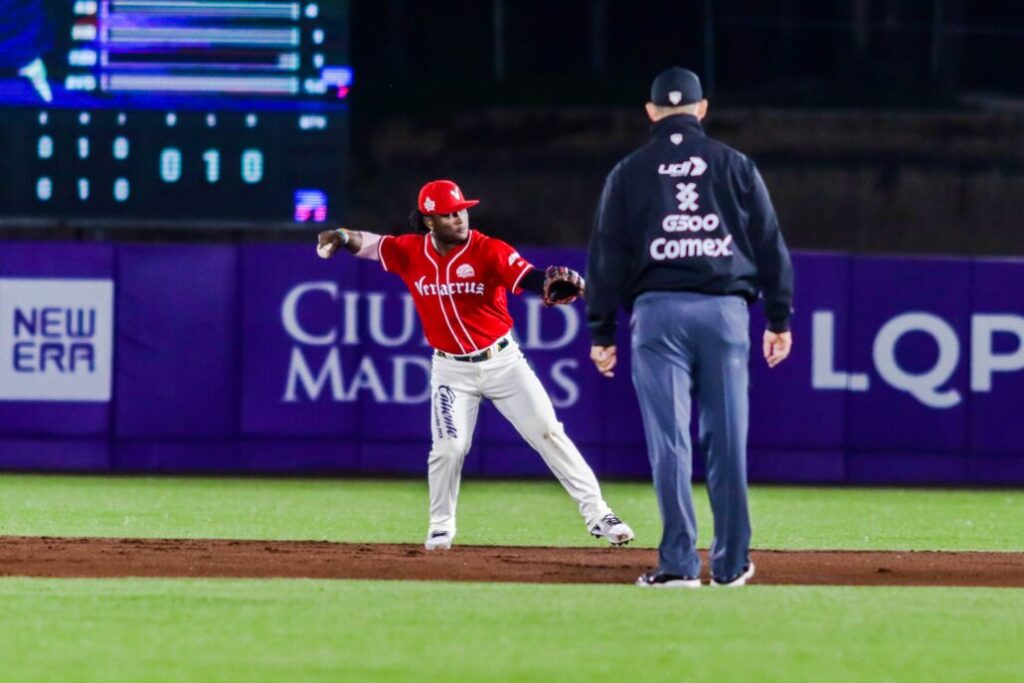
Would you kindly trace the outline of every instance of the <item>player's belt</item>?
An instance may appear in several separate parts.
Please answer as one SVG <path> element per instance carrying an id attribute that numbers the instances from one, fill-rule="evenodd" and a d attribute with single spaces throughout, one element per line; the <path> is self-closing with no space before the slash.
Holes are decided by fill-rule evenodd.
<path id="1" fill-rule="evenodd" d="M 450 354 L 439 350 L 435 350 L 435 355 L 447 359 L 473 363 L 480 362 L 491 359 L 504 349 L 508 347 L 511 342 L 509 337 L 505 336 L 480 353 L 475 354 L 459 355 Z"/>

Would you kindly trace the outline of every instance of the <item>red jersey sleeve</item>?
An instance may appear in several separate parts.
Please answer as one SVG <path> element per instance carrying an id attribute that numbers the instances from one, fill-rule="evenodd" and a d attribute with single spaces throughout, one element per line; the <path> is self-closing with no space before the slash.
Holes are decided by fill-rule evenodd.
<path id="1" fill-rule="evenodd" d="M 405 249 L 398 237 L 390 236 L 383 236 L 378 243 L 378 254 L 381 265 L 384 270 L 391 273 L 400 274 L 405 270 L 407 262 L 407 258 Z"/>
<path id="2" fill-rule="evenodd" d="M 520 285 L 522 279 L 534 266 L 520 255 L 512 246 L 499 239 L 491 238 L 489 242 L 490 251 L 494 260 L 494 272 L 499 283 L 514 294 L 518 294 L 522 291 Z"/>

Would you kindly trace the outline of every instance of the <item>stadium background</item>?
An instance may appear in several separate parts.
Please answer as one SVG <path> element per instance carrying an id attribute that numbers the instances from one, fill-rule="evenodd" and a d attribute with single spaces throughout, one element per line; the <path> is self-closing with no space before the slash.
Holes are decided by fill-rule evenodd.
<path id="1" fill-rule="evenodd" d="M 281 114 L 265 113 L 249 128 L 245 107 L 224 99 L 223 194 L 205 203 L 193 177 L 176 189 L 132 177 L 133 214 L 75 204 L 82 162 L 65 159 L 57 172 L 70 181 L 59 211 L 33 203 L 45 166 L 38 140 L 43 109 L 58 149 L 80 150 L 80 108 L 33 103 L 10 32 L 0 31 L 0 123 L 0 337 L 18 314 L 77 301 L 106 321 L 110 337 L 89 342 L 111 352 L 105 381 L 73 385 L 84 397 L 38 396 L 11 379 L 15 351 L 3 340 L 0 373 L 0 592 L 10 607 L 0 619 L 0 655 L 15 680 L 54 680 L 75 671 L 83 680 L 497 679 L 811 680 L 1018 680 L 1022 672 L 1020 590 L 958 587 L 981 585 L 970 567 L 930 588 L 910 588 L 900 560 L 916 551 L 996 551 L 1005 578 L 1020 575 L 1020 490 L 1024 475 L 1019 412 L 1024 346 L 1022 190 L 1024 4 L 932 0 L 614 2 L 613 0 L 322 1 L 299 22 L 332 22 L 346 40 L 330 45 L 328 79 L 331 101 L 301 95 L 287 115 L 309 115 L 310 136 L 300 139 Z M 425 435 L 418 430 L 415 380 L 400 392 L 395 359 L 424 357 L 394 284 L 365 266 L 313 260 L 316 208 L 327 197 L 326 223 L 400 232 L 415 192 L 427 177 L 453 177 L 482 202 L 473 221 L 536 255 L 580 265 L 594 204 L 606 171 L 648 134 L 641 107 L 653 74 L 674 63 L 701 73 L 711 102 L 708 131 L 757 160 L 773 195 L 788 243 L 799 255 L 795 356 L 781 372 L 756 377 L 752 479 L 805 487 L 754 487 L 755 547 L 759 552 L 845 550 L 894 552 L 877 574 L 895 587 L 754 586 L 738 595 L 650 596 L 623 586 L 324 580 L 132 578 L 132 545 L 106 559 L 121 578 L 93 579 L 70 564 L 40 569 L 17 550 L 24 538 L 71 549 L 90 538 L 255 540 L 404 544 L 411 554 L 423 534 Z M 571 320 L 515 302 L 537 368 L 607 484 L 607 498 L 638 530 L 641 553 L 651 554 L 659 529 L 628 380 L 604 387 L 585 364 L 586 336 Z M 557 486 L 494 415 L 484 415 L 479 446 L 467 465 L 459 539 L 469 545 L 578 547 L 587 544 Z M 193 144 L 169 128 L 202 136 L 208 111 L 155 105 L 129 113 L 134 173 L 156 172 L 162 149 Z M 266 153 L 266 194 L 226 177 L 236 157 L 257 146 Z M 902 375 L 881 369 L 875 347 L 887 322 L 925 313 L 889 350 Z M 302 224 L 261 203 L 310 185 L 323 193 L 303 196 Z M 117 107 L 90 108 L 96 139 L 114 145 Z M 41 42 L 55 89 L 64 81 L 66 52 Z M 952 368 L 920 396 L 906 386 L 956 355 Z M 866 483 L 987 487 L 983 490 L 853 488 Z M 312 283 L 290 327 L 282 316 L 289 293 Z M 92 198 L 117 169 L 88 167 Z M 32 1 L 6 0 L 5 17 L 29 17 Z M 24 472 L 76 471 L 159 476 L 40 476 Z M 45 344 L 46 327 L 23 318 L 20 330 Z M 835 569 L 811 563 L 807 585 Z M 50 17 L 80 3 L 44 2 Z M 327 372 L 332 352 L 339 358 L 339 387 Z M 296 347 L 313 374 L 294 373 Z M 111 283 L 83 294 L 82 279 Z M 284 473 L 317 478 L 251 478 Z M 871 390 L 853 390 L 860 372 Z M 291 381 L 301 400 L 287 401 Z"/>

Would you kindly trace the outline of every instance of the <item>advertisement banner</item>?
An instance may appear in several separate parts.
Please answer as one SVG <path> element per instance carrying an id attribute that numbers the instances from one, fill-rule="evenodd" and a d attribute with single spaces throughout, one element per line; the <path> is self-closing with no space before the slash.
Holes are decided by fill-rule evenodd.
<path id="1" fill-rule="evenodd" d="M 751 306 L 750 419 L 750 443 L 752 448 L 797 451 L 842 451 L 847 437 L 847 398 L 850 387 L 849 366 L 851 332 L 853 328 L 849 308 L 851 256 L 838 254 L 795 254 L 793 260 L 796 275 L 794 297 L 795 309 L 791 324 L 794 343 L 790 358 L 775 368 L 769 368 L 763 359 L 762 339 L 766 324 L 762 305 Z"/>
<path id="2" fill-rule="evenodd" d="M 1024 395 L 1024 295 L 1024 262 L 986 259 L 972 262 L 970 274 L 972 314 L 969 337 L 970 367 L 968 413 L 969 451 L 987 459 L 997 455 L 1015 455 L 1024 464 L 1024 422 L 1021 418 Z"/>
<path id="3" fill-rule="evenodd" d="M 16 436 L 77 437 L 109 437 L 111 427 L 112 373 L 116 359 L 114 311 L 117 299 L 114 272 L 114 247 L 109 245 L 0 242 L 0 375 L 0 437 Z M 22 440 L 17 447 L 0 445 L 0 467 L 22 467 L 34 459 Z M 105 441 L 100 454 L 94 442 L 84 450 L 88 454 L 77 462 L 109 463 Z"/>
<path id="4" fill-rule="evenodd" d="M 377 263 L 345 256 L 319 260 L 309 245 L 125 246 L 0 244 L 0 468 L 297 473 L 425 474 L 430 443 L 430 376 L 432 356 L 407 288 Z M 797 253 L 793 356 L 778 368 L 768 370 L 760 353 L 765 321 L 761 305 L 751 306 L 751 419 L 749 465 L 752 480 L 808 482 L 1024 484 L 1024 422 L 1016 418 L 1024 386 L 1024 305 L 1015 293 L 1024 288 L 1024 261 L 881 257 Z M 547 309 L 536 295 L 509 296 L 515 334 L 571 438 L 602 477 L 649 477 L 643 426 L 630 376 L 629 319 L 623 311 L 617 337 L 619 363 L 611 380 L 593 370 L 583 302 Z M 466 475 L 548 477 L 548 469 L 501 414 L 485 401 L 477 423 Z M 522 255 L 541 269 L 553 263 L 583 270 L 582 249 L 522 249 Z M 699 455 L 693 471 L 704 471 Z"/>
<path id="5" fill-rule="evenodd" d="M 365 352 L 364 339 L 368 320 L 359 320 L 360 313 L 366 316 L 371 304 L 359 285 L 363 262 L 350 257 L 322 260 L 306 245 L 249 245 L 241 248 L 242 320 L 240 350 L 242 358 L 242 396 L 241 427 L 243 436 L 343 437 L 351 439 L 358 438 L 362 410 L 388 399 L 376 359 Z M 377 299 L 379 321 L 384 314 L 382 296 Z"/>
<path id="6" fill-rule="evenodd" d="M 108 402 L 111 397 L 114 285 L 112 280 L 36 278 L 0 278 L 0 359 L 0 401 L 75 401 Z"/>

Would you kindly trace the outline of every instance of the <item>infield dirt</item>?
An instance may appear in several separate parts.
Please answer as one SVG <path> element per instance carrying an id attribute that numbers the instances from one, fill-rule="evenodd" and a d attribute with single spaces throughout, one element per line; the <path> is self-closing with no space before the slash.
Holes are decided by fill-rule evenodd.
<path id="1" fill-rule="evenodd" d="M 427 552 L 420 545 L 360 544 L 302 541 L 206 540 L 31 537 L 0 537 L 0 576 L 111 578 L 118 577 L 186 577 L 373 579 L 549 583 L 632 583 L 639 574 L 657 565 L 656 550 L 643 548 L 568 548 L 485 546 L 455 546 L 453 550 Z M 755 583 L 786 585 L 886 585 L 1024 587 L 1024 553 L 958 552 L 789 551 L 760 550 L 751 552 L 758 569 Z"/>

